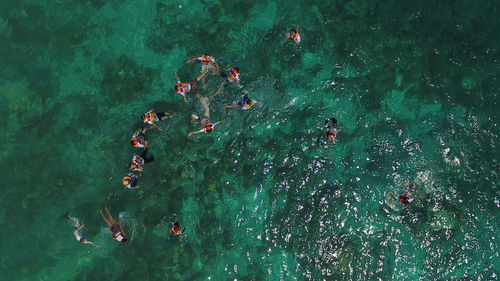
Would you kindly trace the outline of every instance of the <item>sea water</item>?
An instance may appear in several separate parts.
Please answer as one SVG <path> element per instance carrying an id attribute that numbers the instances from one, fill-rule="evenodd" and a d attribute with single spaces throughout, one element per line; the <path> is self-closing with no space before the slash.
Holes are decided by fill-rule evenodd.
<path id="1" fill-rule="evenodd" d="M 0 135 L 1 139 L 0 280 L 469 280 L 497 280 L 500 272 L 499 241 L 500 194 L 499 187 L 499 54 L 500 6 L 498 1 L 371 1 L 197 1 L 185 0 L 61 1 L 3 0 L 0 6 Z M 242 89 L 232 84 L 210 103 L 211 121 L 222 121 L 211 134 L 186 135 L 200 129 L 200 123 L 191 119 L 192 114 L 203 116 L 203 105 L 190 93 L 186 105 L 173 89 L 176 71 L 185 83 L 201 74 L 198 61 L 186 65 L 185 60 L 207 53 L 213 54 L 222 71 L 239 66 Z M 139 117 L 150 109 L 175 113 L 175 117 L 158 123 L 161 130 L 148 130 L 149 152 L 156 160 L 145 165 L 137 190 L 127 190 L 120 184 L 133 154 L 141 152 L 128 144 L 134 131 L 144 125 Z M 98 211 L 106 206 L 123 224 L 130 241 L 126 245 L 114 242 Z M 413 194 L 423 196 L 404 208 L 387 192 L 401 193 L 406 179 L 418 184 Z M 83 235 L 101 248 L 77 244 L 66 213 L 84 222 Z M 222 107 L 239 101 L 244 90 L 264 104 L 247 111 Z M 224 80 L 209 73 L 196 87 L 202 96 L 212 95 Z M 325 141 L 325 120 L 333 117 L 340 122 L 336 143 Z M 174 212 L 187 233 L 171 239 L 169 224 Z M 297 27 L 303 40 L 299 45 L 283 37 L 287 31 Z"/>

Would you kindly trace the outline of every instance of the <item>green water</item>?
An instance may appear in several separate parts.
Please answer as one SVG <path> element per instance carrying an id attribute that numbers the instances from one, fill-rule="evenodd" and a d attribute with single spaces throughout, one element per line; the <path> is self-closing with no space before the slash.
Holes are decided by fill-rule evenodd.
<path id="1" fill-rule="evenodd" d="M 500 1 L 237 1 L 24 1 L 3 0 L 0 9 L 0 119 L 2 191 L 0 197 L 0 280 L 469 280 L 497 280 L 500 273 L 499 109 L 500 73 Z M 200 102 L 191 94 L 185 107 L 173 89 L 176 70 L 184 82 L 200 74 L 199 63 L 184 64 L 187 59 L 209 52 L 226 71 L 228 64 L 240 67 L 241 83 L 254 98 L 265 103 L 246 112 L 222 107 L 239 101 L 241 91 L 232 84 L 210 104 L 212 121 L 224 121 L 212 134 L 186 135 L 201 128 L 190 116 L 204 112 Z M 120 183 L 135 150 L 128 143 L 133 131 L 141 125 L 140 115 L 150 109 L 177 113 L 176 118 L 159 123 L 163 131 L 147 132 L 154 163 L 145 165 L 139 190 L 125 190 Z M 98 211 L 106 206 L 123 221 L 130 241 L 126 246 L 113 241 Z M 406 179 L 419 183 L 415 193 L 424 196 L 405 209 L 389 196 L 387 191 L 400 192 Z M 72 234 L 72 225 L 62 217 L 66 212 L 83 220 L 85 237 L 101 246 L 79 245 Z M 324 143 L 324 119 L 336 117 L 340 124 L 337 144 Z M 179 239 L 169 238 L 169 222 L 173 212 L 188 232 Z M 212 95 L 222 81 L 216 76 L 206 76 L 207 89 L 197 86 L 201 95 Z M 298 25 L 302 40 L 300 46 L 283 38 L 286 31 Z"/>

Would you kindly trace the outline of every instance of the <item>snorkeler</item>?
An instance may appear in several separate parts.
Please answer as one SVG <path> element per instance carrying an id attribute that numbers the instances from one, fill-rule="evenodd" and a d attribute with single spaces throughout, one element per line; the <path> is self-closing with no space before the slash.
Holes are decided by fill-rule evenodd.
<path id="1" fill-rule="evenodd" d="M 423 197 L 421 195 L 414 197 L 411 196 L 410 192 L 414 192 L 413 191 L 417 185 L 415 182 L 412 187 L 408 189 L 410 182 L 408 179 L 405 183 L 405 185 L 403 191 L 399 197 L 396 197 L 391 191 L 387 192 L 392 195 L 394 198 L 394 199 L 398 200 L 400 204 L 403 204 L 408 207 L 413 200 Z"/>
<path id="2" fill-rule="evenodd" d="M 159 122 L 160 120 L 164 120 L 170 118 L 171 118 L 176 114 L 171 114 L 167 112 L 155 113 L 152 108 L 151 110 L 150 110 L 142 115 L 141 117 L 144 123 L 147 123 L 155 127 L 161 131 L 163 130 L 155 124 L 155 122 Z"/>
<path id="3" fill-rule="evenodd" d="M 223 106 L 226 108 L 239 108 L 242 110 L 247 110 L 251 108 L 255 103 L 257 103 L 262 106 L 262 102 L 252 99 L 248 97 L 248 91 L 246 90 L 243 91 L 244 94 L 241 101 L 236 104 L 229 105 Z"/>
<path id="4" fill-rule="evenodd" d="M 287 39 L 291 39 L 295 41 L 295 43 L 299 44 L 301 42 L 301 38 L 298 31 L 298 27 L 294 29 L 287 32 L 286 37 Z"/>
<path id="5" fill-rule="evenodd" d="M 328 140 L 335 141 L 338 131 L 337 127 L 338 123 L 338 121 L 334 118 L 329 119 L 331 120 L 326 120 L 325 123 L 326 128 L 328 129 L 327 135 L 326 136 Z"/>
<path id="6" fill-rule="evenodd" d="M 143 170 L 143 165 L 150 162 L 154 161 L 154 157 L 146 158 L 146 155 L 148 151 L 147 147 L 140 156 L 136 154 L 134 154 L 130 165 L 130 169 L 134 172 L 139 171 L 137 172 L 142 172 Z"/>
<path id="7" fill-rule="evenodd" d="M 108 225 L 111 233 L 112 233 L 112 238 L 118 242 L 127 243 L 126 233 L 125 233 L 123 229 L 123 225 L 121 219 L 120 220 L 120 224 L 119 226 L 113 218 L 109 211 L 107 207 L 105 207 L 105 209 L 109 217 L 109 221 L 104 215 L 101 209 L 100 213 Z"/>
<path id="8" fill-rule="evenodd" d="M 231 83 L 236 82 L 237 85 L 241 87 L 240 84 L 240 77 L 239 68 L 236 67 L 232 68 L 231 68 L 227 75 L 223 74 L 220 76 L 226 79 L 225 81 L 211 97 L 211 99 L 215 98 L 217 95 L 221 93 L 223 89 Z"/>
<path id="9" fill-rule="evenodd" d="M 195 60 L 199 60 L 201 64 L 201 72 L 203 73 L 209 70 L 210 70 L 214 73 L 218 72 L 219 70 L 219 66 L 216 61 L 214 57 L 208 54 L 206 54 L 199 57 L 195 57 L 186 61 L 186 63 L 189 63 Z"/>
<path id="10" fill-rule="evenodd" d="M 188 227 L 183 227 L 185 228 L 181 229 L 179 224 L 176 220 L 176 214 L 174 214 L 174 216 L 171 222 L 171 234 L 172 238 L 174 236 L 180 235 L 184 233 L 185 233 L 185 229 Z"/>
<path id="11" fill-rule="evenodd" d="M 128 173 L 128 175 L 124 176 L 122 180 L 122 184 L 123 186 L 128 188 L 129 189 L 136 189 L 140 187 L 137 184 L 138 180 L 137 179 L 138 177 L 133 173 Z M 142 170 L 142 167 L 141 168 Z"/>
<path id="12" fill-rule="evenodd" d="M 216 125 L 222 123 L 222 121 L 219 121 L 215 123 L 211 123 L 213 122 L 208 118 L 204 118 L 201 120 L 201 124 L 203 128 L 201 130 L 192 132 L 189 133 L 188 136 L 199 133 L 211 133 Z M 196 119 L 199 119 L 194 113 L 192 117 Z"/>
<path id="13" fill-rule="evenodd" d="M 184 103 L 186 103 L 186 93 L 188 93 L 192 91 L 193 93 L 197 94 L 195 87 L 199 80 L 204 77 L 207 73 L 209 71 L 205 71 L 194 80 L 188 83 L 183 83 L 181 82 L 179 77 L 175 71 L 174 73 L 176 77 L 177 81 L 177 82 L 174 88 L 178 94 L 182 95 L 184 100 Z"/>
<path id="14" fill-rule="evenodd" d="M 147 128 L 143 128 L 136 131 L 133 135 L 130 141 L 130 144 L 135 147 L 139 148 L 143 148 L 147 147 L 147 141 L 145 138 L 145 134 L 147 130 Z"/>
<path id="15" fill-rule="evenodd" d="M 72 217 L 67 214 L 66 213 L 66 217 L 73 223 L 74 229 L 74 234 L 77 241 L 79 241 L 80 244 L 90 244 L 96 247 L 97 248 L 99 248 L 99 246 L 90 241 L 83 237 L 81 231 L 84 227 L 84 225 L 80 224 L 80 222 L 78 218 Z"/>

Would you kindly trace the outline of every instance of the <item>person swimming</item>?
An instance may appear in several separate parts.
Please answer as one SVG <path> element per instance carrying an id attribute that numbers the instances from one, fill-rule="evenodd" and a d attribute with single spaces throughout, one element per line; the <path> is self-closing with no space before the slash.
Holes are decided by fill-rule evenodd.
<path id="1" fill-rule="evenodd" d="M 167 112 L 155 113 L 152 108 L 151 110 L 150 110 L 142 115 L 141 118 L 144 121 L 142 122 L 152 125 L 161 131 L 163 130 L 154 123 L 161 121 L 159 120 L 164 120 L 170 118 L 171 118 L 176 114 L 171 114 Z"/>
<path id="2" fill-rule="evenodd" d="M 335 141 L 337 136 L 338 131 L 337 126 L 338 128 L 338 123 L 337 119 L 333 118 L 329 119 L 331 120 L 326 120 L 325 123 L 325 127 L 328 129 L 327 134 L 326 136 L 328 140 Z"/>
<path id="3" fill-rule="evenodd" d="M 127 242 L 126 234 L 123 229 L 123 225 L 121 219 L 120 220 L 120 224 L 119 226 L 113 218 L 109 211 L 107 207 L 105 207 L 105 209 L 109 217 L 109 221 L 100 209 L 100 213 L 108 225 L 109 229 L 112 234 L 112 238 L 117 241 L 126 244 Z"/>
<path id="4" fill-rule="evenodd" d="M 216 97 L 217 95 L 221 93 L 223 89 L 231 83 L 236 82 L 237 85 L 241 87 L 240 84 L 240 74 L 238 66 L 233 68 L 231 68 L 227 75 L 225 74 L 221 74 L 221 77 L 226 79 L 225 80 L 224 83 L 220 86 L 216 92 L 210 97 L 212 99 Z"/>
<path id="5" fill-rule="evenodd" d="M 185 104 L 186 102 L 186 93 L 192 92 L 196 94 L 197 94 L 197 92 L 195 88 L 199 80 L 204 77 L 207 73 L 207 71 L 205 71 L 194 80 L 188 83 L 185 83 L 181 82 L 179 77 L 175 71 L 174 73 L 176 77 L 177 81 L 177 82 L 174 88 L 177 93 L 183 96 L 184 102 Z"/>
<path id="6" fill-rule="evenodd" d="M 186 63 L 189 63 L 195 60 L 199 60 L 201 65 L 201 72 L 203 73 L 209 70 L 210 70 L 215 73 L 216 72 L 218 72 L 219 68 L 219 66 L 216 61 L 214 57 L 209 54 L 206 54 L 199 57 L 195 57 L 186 61 Z"/>
<path id="7" fill-rule="evenodd" d="M 124 176 L 122 180 L 122 184 L 123 186 L 128 188 L 129 189 L 136 189 L 140 187 L 137 184 L 138 180 L 137 179 L 138 177 L 133 173 L 128 173 L 128 175 Z"/>
<path id="8" fill-rule="evenodd" d="M 408 189 L 410 182 L 411 181 L 407 180 L 403 189 L 403 191 L 398 198 L 390 191 L 388 193 L 392 195 L 394 199 L 398 200 L 400 204 L 403 204 L 408 207 L 413 200 L 423 197 L 421 195 L 414 197 L 412 197 L 410 193 L 413 192 L 413 191 L 417 185 L 415 182 L 412 187 Z"/>
<path id="9" fill-rule="evenodd" d="M 83 237 L 82 232 L 81 232 L 84 227 L 84 225 L 80 224 L 80 222 L 78 218 L 72 217 L 67 214 L 66 213 L 66 218 L 70 220 L 73 224 L 74 228 L 74 235 L 79 244 L 90 244 L 96 247 L 96 248 L 100 248 L 99 246 L 90 241 Z"/>
<path id="10" fill-rule="evenodd" d="M 146 158 L 146 155 L 148 151 L 147 147 L 140 156 L 136 154 L 134 154 L 130 166 L 130 170 L 131 168 L 132 172 L 142 172 L 143 170 L 143 165 L 150 162 L 154 161 L 154 157 Z"/>
<path id="11" fill-rule="evenodd" d="M 247 110 L 251 108 L 255 103 L 257 103 L 262 106 L 262 102 L 252 99 L 248 97 L 248 91 L 246 90 L 243 91 L 244 94 L 241 101 L 236 104 L 229 105 L 223 106 L 226 108 L 239 108 L 242 110 Z"/>
<path id="12" fill-rule="evenodd" d="M 130 144 L 135 147 L 140 148 L 146 148 L 148 143 L 145 137 L 145 134 L 147 130 L 147 128 L 141 128 L 134 133 L 130 141 Z"/>
<path id="13" fill-rule="evenodd" d="M 200 130 L 192 132 L 189 133 L 188 136 L 199 133 L 211 133 L 214 129 L 215 126 L 223 122 L 221 121 L 219 121 L 215 123 L 211 123 L 213 122 L 208 118 L 204 118 L 201 120 L 201 124 L 203 128 Z"/>
<path id="14" fill-rule="evenodd" d="M 294 29 L 287 32 L 285 38 L 293 40 L 295 43 L 299 44 L 301 42 L 301 38 L 298 31 L 298 27 Z"/>
<path id="15" fill-rule="evenodd" d="M 185 233 L 185 229 L 188 227 L 184 227 L 183 229 L 181 229 L 179 224 L 176 220 L 176 214 L 174 214 L 174 216 L 171 222 L 171 236 L 177 236 Z"/>

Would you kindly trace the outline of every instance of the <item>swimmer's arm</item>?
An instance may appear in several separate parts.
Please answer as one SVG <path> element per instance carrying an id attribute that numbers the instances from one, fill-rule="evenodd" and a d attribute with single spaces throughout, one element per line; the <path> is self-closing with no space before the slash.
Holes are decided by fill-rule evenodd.
<path id="1" fill-rule="evenodd" d="M 391 194 L 394 198 L 394 199 L 398 200 L 398 198 L 390 191 L 387 193 Z"/>
<path id="2" fill-rule="evenodd" d="M 231 105 L 225 105 L 224 108 L 235 108 L 239 106 L 237 104 L 233 104 Z"/>
<path id="3" fill-rule="evenodd" d="M 96 247 L 97 248 L 101 248 L 99 246 L 90 241 L 86 240 L 85 243 L 86 244 L 90 244 Z"/>
<path id="4" fill-rule="evenodd" d="M 415 197 L 414 196 L 413 200 L 417 199 L 422 198 L 422 195 L 419 195 Z"/>
<path id="5" fill-rule="evenodd" d="M 214 61 L 217 71 L 219 71 L 219 67 L 218 63 L 214 60 Z"/>
<path id="6" fill-rule="evenodd" d="M 176 72 L 174 70 L 174 73 L 176 77 L 177 81 L 180 81 L 180 79 Z"/>
<path id="7" fill-rule="evenodd" d="M 204 129 L 202 129 L 197 131 L 191 132 L 187 135 L 190 136 L 191 136 L 191 135 L 204 132 Z"/>
<path id="8" fill-rule="evenodd" d="M 194 58 L 187 60 L 186 63 L 189 63 L 199 58 L 200 57 L 194 57 Z"/>
<path id="9" fill-rule="evenodd" d="M 186 96 L 184 94 L 183 97 L 184 103 L 188 102 L 187 101 Z"/>
<path id="10" fill-rule="evenodd" d="M 255 100 L 252 100 L 257 103 L 261 106 L 263 105 L 263 103 L 259 101 Z"/>
<path id="11" fill-rule="evenodd" d="M 163 130 L 155 124 L 154 125 L 154 122 L 150 128 L 154 127 L 161 131 Z"/>
<path id="12" fill-rule="evenodd" d="M 221 121 L 217 121 L 217 122 L 213 124 L 213 128 L 214 127 L 219 124 L 223 122 Z"/>

